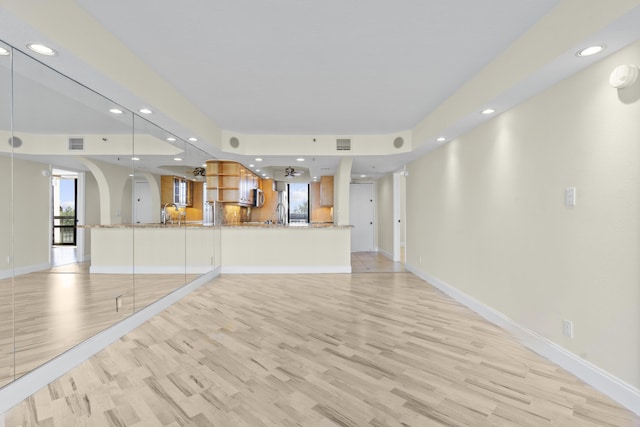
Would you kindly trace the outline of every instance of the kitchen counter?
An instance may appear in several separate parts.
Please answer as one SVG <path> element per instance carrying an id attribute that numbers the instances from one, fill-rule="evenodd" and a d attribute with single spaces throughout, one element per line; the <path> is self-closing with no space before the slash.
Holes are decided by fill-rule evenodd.
<path id="1" fill-rule="evenodd" d="M 218 226 L 204 225 L 200 222 L 188 222 L 185 224 L 172 224 L 150 223 L 128 224 L 106 224 L 104 225 L 98 224 L 78 225 L 78 228 L 92 229 L 101 228 L 156 228 L 160 229 L 171 228 L 187 228 L 202 227 L 211 228 L 215 227 L 230 228 L 243 228 L 252 227 L 270 229 L 303 229 L 326 228 L 353 228 L 353 225 L 336 225 L 332 223 L 294 223 L 285 225 L 279 224 L 270 224 L 259 222 L 251 222 L 232 224 L 225 224 Z"/>
<path id="2" fill-rule="evenodd" d="M 219 267 L 221 272 L 226 274 L 305 273 L 351 273 L 350 249 L 351 225 L 336 225 L 332 223 L 285 225 L 258 223 L 243 223 L 219 226 L 205 226 L 198 222 L 184 224 L 133 224 L 87 225 L 82 227 L 90 229 L 91 251 L 91 273 L 116 274 L 130 273 L 147 274 L 206 273 Z"/>
<path id="3" fill-rule="evenodd" d="M 226 224 L 221 227 L 228 228 L 241 228 L 252 227 L 270 229 L 299 229 L 330 228 L 353 228 L 353 225 L 338 225 L 331 223 L 293 223 L 284 225 L 280 224 L 270 224 L 259 222 L 244 222 L 246 223 L 230 224 Z"/>
<path id="4" fill-rule="evenodd" d="M 123 224 L 96 224 L 78 225 L 78 228 L 92 229 L 107 228 L 177 228 L 207 227 L 210 228 L 212 227 L 203 225 L 199 220 L 195 222 L 191 222 L 183 223 L 179 225 L 177 223 L 173 224 L 149 223 Z"/>
<path id="5" fill-rule="evenodd" d="M 223 274 L 308 273 L 351 273 L 350 239 L 352 226 L 337 226 L 333 224 L 290 225 L 286 226 L 274 224 L 244 224 L 221 227 L 221 240 L 222 262 L 221 270 Z"/>

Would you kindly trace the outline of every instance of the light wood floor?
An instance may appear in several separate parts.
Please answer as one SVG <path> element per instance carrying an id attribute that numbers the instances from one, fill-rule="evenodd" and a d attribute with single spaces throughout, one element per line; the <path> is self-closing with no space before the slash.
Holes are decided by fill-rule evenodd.
<path id="1" fill-rule="evenodd" d="M 197 290 L 11 410 L 6 417 L 6 426 L 285 426 L 585 426 L 640 426 L 640 419 L 563 370 L 531 352 L 505 333 L 410 273 L 283 275 L 224 275 Z"/>
<path id="2" fill-rule="evenodd" d="M 378 252 L 355 252 L 351 254 L 351 264 L 352 272 L 357 273 L 401 272 L 405 272 L 406 271 L 403 264 L 399 262 L 394 262 L 385 256 Z"/>
<path id="3" fill-rule="evenodd" d="M 0 280 L 0 387 L 5 385 L 72 347 L 130 315 L 134 309 L 138 310 L 198 276 L 192 275 L 149 275 L 89 274 L 89 263 L 61 263 L 49 270 L 14 277 L 13 284 L 11 279 Z M 123 296 L 123 306 L 116 312 L 115 299 L 119 295 Z M 15 325 L 13 312 L 15 306 Z M 16 352 L 12 352 L 15 344 Z"/>

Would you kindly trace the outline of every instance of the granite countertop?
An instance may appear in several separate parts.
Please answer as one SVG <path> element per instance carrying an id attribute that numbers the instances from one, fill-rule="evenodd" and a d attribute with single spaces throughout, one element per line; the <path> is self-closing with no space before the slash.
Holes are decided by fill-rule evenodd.
<path id="1" fill-rule="evenodd" d="M 290 224 L 286 225 L 274 224 L 269 224 L 261 222 L 249 222 L 233 224 L 225 224 L 216 226 L 204 225 L 199 221 L 193 221 L 178 225 L 178 224 L 145 223 L 133 224 L 105 224 L 107 225 L 96 224 L 78 225 L 78 228 L 83 228 L 87 229 L 96 228 L 156 228 L 160 229 L 169 228 L 196 228 L 200 227 L 205 228 L 217 227 L 232 228 L 251 228 L 274 229 L 306 229 L 329 228 L 352 228 L 352 225 L 336 225 L 332 223 Z"/>
<path id="2" fill-rule="evenodd" d="M 269 224 L 261 222 L 244 222 L 246 223 L 230 224 L 226 224 L 222 227 L 229 228 L 246 228 L 250 227 L 272 229 L 305 229 L 328 228 L 352 228 L 352 225 L 336 225 L 332 223 L 302 223 L 296 224 L 296 223 L 284 225 L 278 224 Z"/>

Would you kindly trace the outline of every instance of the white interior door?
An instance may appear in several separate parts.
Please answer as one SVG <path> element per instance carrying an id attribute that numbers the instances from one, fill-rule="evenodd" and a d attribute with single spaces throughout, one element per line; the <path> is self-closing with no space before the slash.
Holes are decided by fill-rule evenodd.
<path id="1" fill-rule="evenodd" d="M 351 232 L 351 252 L 363 252 L 374 251 L 374 219 L 375 205 L 374 201 L 375 193 L 374 183 L 364 183 L 360 184 L 350 184 L 350 222 L 354 227 Z"/>
<path id="2" fill-rule="evenodd" d="M 134 206 L 135 212 L 135 223 L 149 223 L 153 222 L 151 195 L 149 183 L 145 181 L 136 181 L 135 184 L 134 198 L 135 202 Z"/>

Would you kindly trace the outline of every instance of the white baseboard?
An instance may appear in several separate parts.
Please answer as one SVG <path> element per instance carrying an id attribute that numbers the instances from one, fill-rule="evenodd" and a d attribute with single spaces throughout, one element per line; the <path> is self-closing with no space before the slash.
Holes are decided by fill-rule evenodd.
<path id="1" fill-rule="evenodd" d="M 105 330 L 100 332 L 9 384 L 0 390 L 0 421 L 7 411 L 40 389 L 44 387 L 119 339 L 196 289 L 202 286 L 220 274 L 221 269 L 217 268 L 169 294 Z"/>
<path id="2" fill-rule="evenodd" d="M 388 251 L 382 249 L 378 249 L 379 254 L 380 253 L 389 259 L 393 261 L 393 254 L 388 252 Z"/>
<path id="3" fill-rule="evenodd" d="M 222 266 L 222 274 L 301 274 L 334 273 L 351 273 L 351 265 L 345 266 L 226 266 Z"/>
<path id="4" fill-rule="evenodd" d="M 487 320 L 512 334 L 527 347 L 558 365 L 636 414 L 640 415 L 640 390 L 625 382 L 565 349 L 552 341 L 517 323 L 502 313 L 486 305 L 472 297 L 435 277 L 416 268 L 409 264 L 405 264 L 406 269 L 480 315 Z"/>
<path id="5" fill-rule="evenodd" d="M 44 264 L 39 264 L 20 267 L 15 268 L 15 270 L 11 269 L 4 270 L 0 270 L 0 279 L 5 279 L 13 277 L 31 273 L 50 269 L 51 265 L 48 263 L 42 263 Z"/>
<path id="6" fill-rule="evenodd" d="M 90 267 L 90 274 L 186 274 L 205 274 L 216 269 L 212 266 L 186 266 L 186 270 L 184 265 L 164 266 L 136 266 L 134 267 L 129 265 L 125 266 L 91 266 Z"/>

